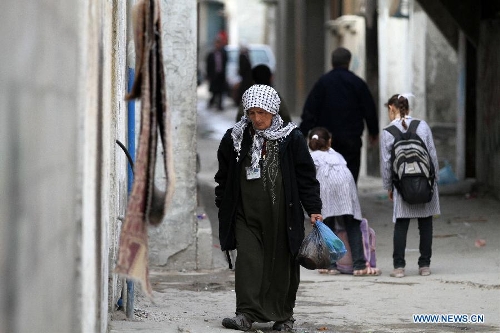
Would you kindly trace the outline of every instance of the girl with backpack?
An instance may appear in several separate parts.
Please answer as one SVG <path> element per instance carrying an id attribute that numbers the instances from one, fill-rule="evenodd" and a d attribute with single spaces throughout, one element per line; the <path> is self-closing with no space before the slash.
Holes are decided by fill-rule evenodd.
<path id="1" fill-rule="evenodd" d="M 391 122 L 384 130 L 381 136 L 380 147 L 380 163 L 384 189 L 388 191 L 388 198 L 393 201 L 393 222 L 395 223 L 393 239 L 393 265 L 394 269 L 390 276 L 400 278 L 405 277 L 405 254 L 407 235 L 410 219 L 417 218 L 420 238 L 419 248 L 420 256 L 418 260 L 419 274 L 423 276 L 431 275 L 430 266 L 432 251 L 433 221 L 433 216 L 440 214 L 439 196 L 437 185 L 437 179 L 431 179 L 432 196 L 428 202 L 412 204 L 406 202 L 393 181 L 398 177 L 393 170 L 393 160 L 395 141 L 395 137 L 389 130 L 393 125 L 403 133 L 407 133 L 412 122 L 417 121 L 418 125 L 415 132 L 418 140 L 423 141 L 434 170 L 439 170 L 437 155 L 431 130 L 425 121 L 416 119 L 409 116 L 409 110 L 408 95 L 394 94 L 385 105 L 388 109 Z"/>
<path id="2" fill-rule="evenodd" d="M 352 175 L 343 156 L 331 148 L 332 137 L 328 130 L 322 127 L 315 127 L 308 134 L 308 144 L 316 169 L 316 177 L 320 184 L 320 194 L 322 202 L 322 216 L 326 217 L 323 222 L 333 231 L 335 231 L 335 221 L 343 225 L 346 231 L 351 251 L 353 263 L 353 276 L 380 275 L 380 270 L 367 264 L 365 257 L 361 230 L 360 225 L 362 219 L 360 206 L 357 194 L 357 188 Z M 319 270 L 319 273 L 335 275 L 340 273 L 335 263 L 328 270 Z"/>

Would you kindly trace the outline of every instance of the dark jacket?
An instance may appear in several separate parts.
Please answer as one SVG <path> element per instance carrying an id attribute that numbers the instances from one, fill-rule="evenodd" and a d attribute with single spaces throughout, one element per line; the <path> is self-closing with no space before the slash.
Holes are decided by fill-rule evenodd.
<path id="1" fill-rule="evenodd" d="M 250 62 L 249 56 L 247 51 L 247 53 L 240 53 L 239 58 L 239 62 L 238 73 L 241 79 L 237 87 L 237 95 L 235 101 L 236 105 L 241 105 L 241 100 L 244 93 L 247 89 L 251 87 L 253 83 L 252 74 L 252 66 Z"/>
<path id="2" fill-rule="evenodd" d="M 352 72 L 345 68 L 335 68 L 321 77 L 315 84 L 308 96 L 304 106 L 300 128 L 303 134 L 307 136 L 308 131 L 314 127 L 319 126 L 327 128 L 332 134 L 334 138 L 358 138 L 362 136 L 365 120 L 370 135 L 375 136 L 379 134 L 378 118 L 375 103 L 366 83 Z"/>
<path id="3" fill-rule="evenodd" d="M 314 163 L 310 155 L 305 139 L 299 129 L 294 129 L 279 145 L 279 151 L 286 206 L 286 216 L 289 247 L 292 254 L 296 256 L 304 237 L 304 217 L 303 208 L 309 214 L 321 214 L 321 204 L 319 183 L 315 177 L 316 173 Z M 229 128 L 222 139 L 217 153 L 219 164 L 219 169 L 214 178 L 217 183 L 215 190 L 215 203 L 219 210 L 219 234 L 220 244 L 223 251 L 236 249 L 236 242 L 234 232 L 234 225 L 237 208 L 240 198 L 240 177 L 242 158 L 237 162 L 230 130 Z M 252 138 L 247 127 L 242 144 L 240 156 L 245 156 L 251 148 Z"/>
<path id="4" fill-rule="evenodd" d="M 208 54 L 206 60 L 206 74 L 209 81 L 209 90 L 212 92 L 221 92 L 225 90 L 227 85 L 226 80 L 226 67 L 228 59 L 227 52 L 223 49 L 213 51 Z M 221 72 L 216 72 L 215 52 L 221 52 Z"/>

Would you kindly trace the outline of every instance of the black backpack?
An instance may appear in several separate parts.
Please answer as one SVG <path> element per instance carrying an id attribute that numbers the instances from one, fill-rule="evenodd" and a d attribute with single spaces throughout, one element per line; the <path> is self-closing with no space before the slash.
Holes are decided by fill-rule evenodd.
<path id="1" fill-rule="evenodd" d="M 384 129 L 394 136 L 395 140 L 391 153 L 391 167 L 393 184 L 402 196 L 403 200 L 410 204 L 420 204 L 430 202 L 433 196 L 434 189 L 435 173 L 434 167 L 426 146 L 422 139 L 416 134 L 416 130 L 420 122 L 419 120 L 412 120 L 406 133 L 402 133 L 395 125 L 390 126 Z"/>

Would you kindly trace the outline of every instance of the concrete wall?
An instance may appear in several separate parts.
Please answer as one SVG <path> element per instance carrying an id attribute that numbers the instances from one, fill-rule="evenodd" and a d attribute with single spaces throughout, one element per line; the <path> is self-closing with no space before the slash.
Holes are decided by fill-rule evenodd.
<path id="1" fill-rule="evenodd" d="M 409 22 L 408 18 L 394 17 L 389 16 L 389 5 L 390 1 L 383 0 L 379 0 L 378 36 L 379 40 L 379 97 L 380 123 L 381 128 L 385 127 L 389 122 L 387 109 L 384 105 L 393 94 L 403 92 L 409 92 L 411 88 L 410 74 L 411 60 L 407 57 L 408 53 L 409 38 Z"/>
<path id="2" fill-rule="evenodd" d="M 126 184 L 126 172 L 127 164 L 124 154 L 116 143 L 117 139 L 125 143 L 126 139 L 125 123 L 126 117 L 126 105 L 124 98 L 126 91 L 126 56 L 127 52 L 126 33 L 126 2 L 103 1 L 84 5 L 82 9 L 82 62 L 78 79 L 81 83 L 80 94 L 80 106 L 81 128 L 80 134 L 81 158 L 82 205 L 81 268 L 82 282 L 79 296 L 82 307 L 79 322 L 82 332 L 106 332 L 109 315 L 119 294 L 117 279 L 112 272 L 116 258 L 119 229 L 118 218 L 123 215 L 127 197 Z"/>
<path id="3" fill-rule="evenodd" d="M 291 1 L 279 1 L 277 5 L 277 19 L 278 23 L 276 27 L 277 31 L 276 48 L 277 69 L 274 81 L 275 86 L 285 100 L 290 113 L 296 115 L 297 104 L 295 91 L 296 87 L 295 78 L 295 62 L 296 58 L 294 32 L 294 3 Z"/>
<path id="4" fill-rule="evenodd" d="M 324 21 L 317 18 L 324 18 L 326 9 L 325 5 L 323 1 L 310 0 L 304 2 L 304 12 L 302 17 L 303 21 L 304 29 L 302 33 L 302 41 L 300 47 L 303 54 L 303 70 L 302 81 L 298 88 L 299 92 L 297 102 L 296 115 L 299 116 L 302 112 L 303 106 L 308 94 L 320 76 L 327 71 L 331 69 L 331 65 L 326 68 L 323 65 L 327 59 L 331 59 L 330 55 L 325 55 L 325 38 L 327 34 Z"/>
<path id="5" fill-rule="evenodd" d="M 379 5 L 379 55 L 380 99 L 379 106 L 380 110 L 381 128 L 385 127 L 389 122 L 387 110 L 383 105 L 394 93 L 412 92 L 416 98 L 410 98 L 410 110 L 412 116 L 426 120 L 431 126 L 441 168 L 447 160 L 456 171 L 457 137 L 457 105 L 458 101 L 457 92 L 459 88 L 458 77 L 459 70 L 457 52 L 416 2 L 410 2 L 410 9 L 408 17 L 389 17 L 389 9 L 390 1 L 380 0 Z"/>
<path id="6" fill-rule="evenodd" d="M 106 14 L 112 18 L 109 34 L 110 69 L 109 71 L 110 79 L 109 83 L 110 99 L 109 113 L 105 117 L 109 136 L 104 139 L 103 146 L 108 148 L 109 162 L 103 176 L 104 183 L 108 182 L 109 194 L 104 194 L 102 198 L 107 198 L 107 205 L 106 214 L 108 222 L 102 236 L 103 246 L 102 284 L 106 293 L 101 299 L 101 312 L 111 314 L 115 307 L 116 302 L 121 296 L 121 285 L 117 275 L 113 274 L 114 267 L 117 257 L 121 220 L 125 215 L 128 196 L 127 181 L 127 171 L 128 161 L 125 154 L 117 145 L 116 140 L 126 145 L 129 134 L 127 128 L 128 113 L 127 104 L 124 97 L 128 87 L 128 68 L 134 68 L 135 62 L 128 60 L 135 54 L 128 54 L 128 41 L 131 31 L 131 22 L 129 14 L 133 0 L 127 1 L 115 1 Z M 107 321 L 101 320 L 101 331 L 105 332 Z"/>
<path id="7" fill-rule="evenodd" d="M 476 161 L 477 179 L 488 186 L 496 196 L 500 200 L 500 115 L 499 111 L 500 107 L 500 60 L 499 56 L 500 52 L 500 44 L 496 42 L 500 37 L 500 20 L 488 20 L 482 21 L 480 29 L 480 36 L 477 48 L 478 53 L 477 104 L 477 148 Z"/>
<path id="8" fill-rule="evenodd" d="M 0 38 L 3 45 L 10 45 L 1 53 L 0 112 L 1 121 L 0 164 L 0 238 L 0 332 L 106 332 L 109 310 L 118 293 L 117 280 L 111 273 L 115 260 L 118 231 L 117 220 L 124 210 L 126 199 L 126 158 L 115 143 L 116 138 L 125 143 L 125 108 L 126 2 L 110 1 L 46 1 L 39 3 L 19 1 L 4 4 L 0 17 L 8 29 L 3 29 Z"/>
<path id="9" fill-rule="evenodd" d="M 307 1 L 296 0 L 292 1 L 278 1 L 275 8 L 276 12 L 276 49 L 277 69 L 274 82 L 277 89 L 283 97 L 292 116 L 300 117 L 305 100 L 314 83 L 325 71 L 323 64 L 325 60 L 325 41 L 326 31 L 324 26 L 327 7 L 323 1 Z"/>
<path id="10" fill-rule="evenodd" d="M 168 269 L 196 269 L 198 265 L 197 260 L 197 251 L 198 231 L 196 215 L 196 112 L 196 3 L 192 1 L 171 1 L 163 0 L 162 5 L 162 20 L 164 63 L 166 71 L 167 97 L 168 111 L 171 115 L 171 136 L 173 145 L 175 177 L 175 191 L 173 201 L 162 224 L 156 228 L 150 228 L 150 253 L 149 257 L 151 265 L 164 267 Z M 164 176 L 158 173 L 156 181 L 160 184 Z M 204 252 L 209 249 L 199 249 Z"/>
<path id="11" fill-rule="evenodd" d="M 0 56 L 0 142 L 0 331 L 5 332 L 74 332 L 79 330 L 81 270 L 80 261 L 82 216 L 81 131 L 81 79 L 83 43 L 82 25 L 83 7 L 81 1 L 51 1 L 35 2 L 22 0 L 3 2 L 0 17 L 4 27 L 0 32 L 0 41 L 3 46 Z"/>
<path id="12" fill-rule="evenodd" d="M 197 3 L 197 11 L 198 15 L 197 26 L 198 60 L 198 66 L 202 73 L 206 76 L 206 57 L 213 48 L 215 39 L 222 28 L 223 29 L 227 25 L 226 18 L 227 15 L 225 14 L 228 10 L 222 0 L 199 0 Z"/>
<path id="13" fill-rule="evenodd" d="M 380 127 L 384 127 L 388 122 L 388 116 L 384 104 L 391 95 L 398 92 L 413 92 L 416 97 L 410 104 L 413 116 L 423 118 L 430 123 L 436 142 L 441 167 L 448 161 L 461 181 L 466 177 L 476 177 L 479 182 L 484 183 L 496 193 L 500 187 L 498 174 L 498 117 L 491 109 L 498 109 L 498 80 L 496 50 L 498 35 L 498 5 L 491 2 L 462 1 L 458 7 L 454 1 L 442 0 L 438 1 L 412 0 L 404 1 L 378 0 L 378 60 Z M 276 52 L 278 61 L 276 86 L 287 102 L 296 109 L 291 111 L 298 116 L 301 107 L 298 89 L 300 85 L 300 45 L 300 33 L 296 31 L 305 25 L 299 20 L 304 17 L 304 12 L 297 13 L 306 7 L 307 2 L 282 1 L 277 3 Z M 325 17 L 306 17 L 310 20 L 325 22 Z M 471 88 L 478 81 L 478 90 L 474 94 Z M 477 58 L 477 70 L 470 71 Z M 486 126 L 491 132 L 483 131 Z M 477 131 L 470 129 L 477 125 Z M 313 26 L 314 22 L 305 24 Z"/>
<path id="14" fill-rule="evenodd" d="M 457 138 L 459 135 L 457 128 L 458 103 L 457 92 L 459 88 L 458 72 L 459 72 L 457 51 L 449 43 L 433 22 L 426 15 L 425 54 L 425 66 L 421 67 L 425 76 L 425 98 L 424 118 L 430 125 L 432 129 L 440 166 L 443 167 L 447 162 L 451 165 L 453 170 L 457 171 L 457 162 L 455 158 L 457 151 Z M 463 137 L 464 133 L 459 134 Z"/>
<path id="15" fill-rule="evenodd" d="M 265 40 L 264 32 L 265 28 L 265 4 L 259 0 L 225 0 L 228 23 L 229 44 L 233 44 L 237 45 L 241 43 L 249 44 L 254 43 L 263 44 Z"/>

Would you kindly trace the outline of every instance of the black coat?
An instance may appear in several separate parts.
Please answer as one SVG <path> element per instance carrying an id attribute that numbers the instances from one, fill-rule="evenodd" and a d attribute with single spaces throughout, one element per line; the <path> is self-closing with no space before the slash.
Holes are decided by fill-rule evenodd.
<path id="1" fill-rule="evenodd" d="M 335 68 L 322 76 L 315 84 L 307 98 L 304 106 L 300 128 L 305 136 L 313 127 L 320 126 L 327 128 L 333 134 L 333 142 L 337 138 L 360 138 L 364 129 L 364 122 L 366 122 L 369 134 L 375 137 L 379 132 L 378 117 L 374 100 L 366 83 L 352 72 L 344 68 Z"/>
<path id="2" fill-rule="evenodd" d="M 241 80 L 238 86 L 237 92 L 236 101 L 235 101 L 237 105 L 241 105 L 241 100 L 244 93 L 247 89 L 251 87 L 253 83 L 252 72 L 252 66 L 248 54 L 240 53 L 239 58 L 239 64 L 238 73 L 241 78 Z"/>
<path id="3" fill-rule="evenodd" d="M 228 59 L 227 52 L 223 49 L 213 51 L 208 54 L 206 60 L 206 71 L 207 77 L 209 81 L 209 90 L 212 92 L 221 92 L 225 91 L 227 87 L 226 76 L 226 67 Z M 220 52 L 222 61 L 221 66 L 221 72 L 216 72 L 215 52 Z"/>
<path id="4" fill-rule="evenodd" d="M 304 210 L 309 214 L 320 214 L 322 206 L 320 195 L 320 185 L 316 178 L 316 170 L 304 137 L 298 128 L 292 131 L 279 145 L 280 163 L 286 203 L 286 216 L 289 247 L 292 254 L 296 256 L 304 237 Z M 217 184 L 215 191 L 215 203 L 219 210 L 219 232 L 220 244 L 223 251 L 236 249 L 236 242 L 234 232 L 234 225 L 237 208 L 240 198 L 240 173 L 242 169 L 242 158 L 236 161 L 237 154 L 234 150 L 231 135 L 231 128 L 225 134 L 219 146 L 217 154 L 219 164 L 219 168 L 214 178 Z M 240 156 L 245 156 L 250 149 L 252 142 L 248 127 L 243 139 Z"/>

